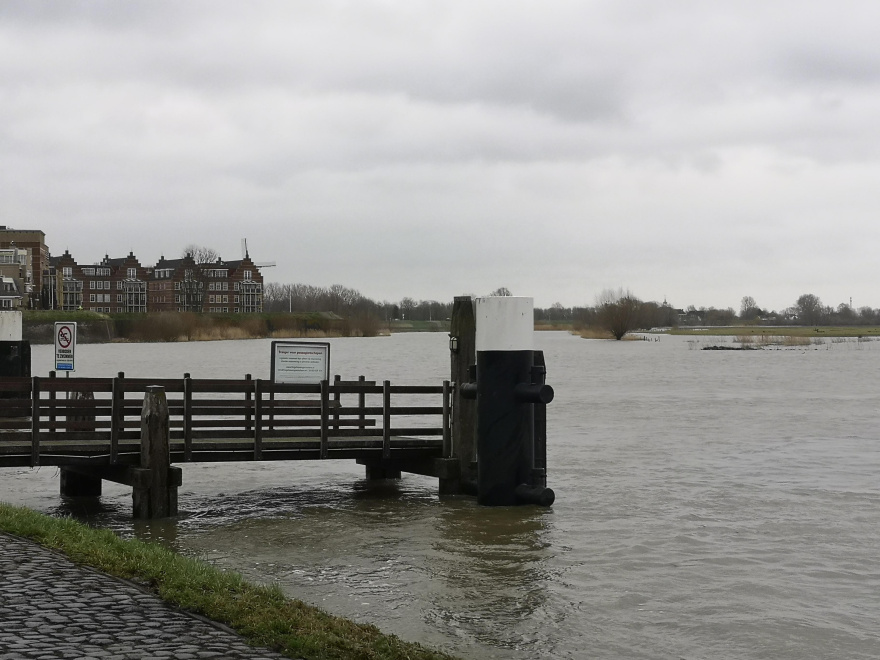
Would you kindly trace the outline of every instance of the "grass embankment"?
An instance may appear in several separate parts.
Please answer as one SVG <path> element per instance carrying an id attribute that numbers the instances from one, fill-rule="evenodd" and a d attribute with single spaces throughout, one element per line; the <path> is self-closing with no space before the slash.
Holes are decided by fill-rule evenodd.
<path id="1" fill-rule="evenodd" d="M 26 538 L 63 553 L 76 563 L 92 567 L 105 573 L 145 585 L 170 604 L 225 624 L 235 630 L 255 646 L 270 648 L 294 658 L 321 659 L 406 660 L 454 660 L 449 656 L 381 633 L 375 626 L 359 624 L 334 616 L 296 600 L 286 598 L 277 586 L 261 586 L 248 583 L 240 575 L 219 570 L 203 562 L 182 556 L 156 544 L 121 539 L 109 530 L 94 529 L 73 520 L 52 518 L 29 510 L 0 503 L 0 530 Z"/>
<path id="2" fill-rule="evenodd" d="M 722 327 L 677 328 L 670 329 L 667 334 L 684 335 L 727 336 L 743 337 L 747 336 L 790 337 L 807 337 L 811 338 L 822 337 L 880 337 L 880 327 L 874 326 L 726 326 Z"/>
<path id="3" fill-rule="evenodd" d="M 388 330 L 392 333 L 417 332 L 448 332 L 450 328 L 450 323 L 448 320 L 426 321 L 416 320 L 418 321 L 396 320 L 392 320 L 387 323 Z"/>

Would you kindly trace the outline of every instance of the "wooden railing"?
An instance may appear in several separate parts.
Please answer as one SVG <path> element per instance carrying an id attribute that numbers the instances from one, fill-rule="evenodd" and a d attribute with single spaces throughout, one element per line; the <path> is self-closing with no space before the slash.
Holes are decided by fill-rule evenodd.
<path id="1" fill-rule="evenodd" d="M 311 458 L 328 458 L 342 450 L 377 449 L 385 459 L 396 449 L 423 447 L 446 457 L 450 452 L 451 384 L 421 386 L 395 385 L 364 380 L 345 381 L 340 378 L 315 385 L 281 385 L 247 376 L 242 380 L 129 378 L 120 373 L 116 378 L 47 377 L 0 379 L 0 466 L 6 457 L 28 451 L 31 465 L 36 466 L 48 454 L 87 457 L 104 453 L 111 465 L 139 451 L 141 412 L 146 386 L 164 386 L 168 401 L 172 453 L 176 461 L 267 459 L 280 450 L 312 450 Z"/>

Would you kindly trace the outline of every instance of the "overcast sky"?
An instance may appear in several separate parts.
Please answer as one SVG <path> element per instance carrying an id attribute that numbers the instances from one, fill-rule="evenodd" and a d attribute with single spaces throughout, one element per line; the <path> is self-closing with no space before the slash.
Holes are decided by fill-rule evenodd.
<path id="1" fill-rule="evenodd" d="M 81 264 L 135 252 L 143 265 L 178 256 L 192 242 L 236 260 L 246 237 L 252 259 L 278 263 L 264 272 L 267 281 L 349 286 L 376 300 L 438 299 L 508 287 L 515 295 L 534 296 L 536 305 L 592 305 L 602 289 L 626 287 L 642 299 L 739 309 L 741 297 L 751 295 L 761 307 L 782 310 L 804 293 L 817 294 L 825 304 L 880 307 L 880 6 L 876 0 L 594 1 L 567 2 L 370 0 L 157 2 L 1 0 L 0 5 L 0 225 L 43 230 L 53 255 L 68 249 Z"/>

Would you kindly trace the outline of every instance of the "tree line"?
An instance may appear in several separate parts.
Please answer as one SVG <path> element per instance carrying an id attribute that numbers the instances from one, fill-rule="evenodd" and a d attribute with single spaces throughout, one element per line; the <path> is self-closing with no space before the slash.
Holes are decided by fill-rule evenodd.
<path id="1" fill-rule="evenodd" d="M 386 322 L 398 320 L 423 321 L 444 321 L 451 317 L 453 301 L 443 302 L 432 300 L 417 300 L 411 297 L 405 297 L 398 301 L 374 301 L 356 290 L 337 284 L 327 287 L 323 287 L 304 284 L 289 284 L 269 283 L 264 287 L 263 300 L 263 309 L 267 312 L 329 312 L 345 317 L 361 317 L 370 316 L 377 320 Z M 507 288 L 502 287 L 493 291 L 487 295 L 511 295 Z"/>
<path id="2" fill-rule="evenodd" d="M 843 302 L 835 307 L 825 305 L 815 294 L 803 294 L 790 306 L 780 311 L 763 309 L 752 296 L 743 296 L 740 309 L 690 306 L 678 309 L 667 302 L 643 301 L 630 290 L 629 289 L 606 290 L 596 297 L 595 305 L 567 307 L 559 303 L 534 310 L 535 323 L 601 328 L 620 338 L 632 330 L 684 326 L 719 326 L 739 324 L 788 325 L 880 325 L 880 309 L 865 307 L 855 309 Z M 351 288 L 337 284 L 327 287 L 304 284 L 269 283 L 264 288 L 263 308 L 267 312 L 329 312 L 343 317 L 385 323 L 401 320 L 418 321 L 444 321 L 451 317 L 453 301 L 421 300 L 407 296 L 398 301 L 376 301 Z M 501 287 L 487 295 L 512 295 L 507 288 Z"/>
<path id="3" fill-rule="evenodd" d="M 689 306 L 685 309 L 675 309 L 665 301 L 661 304 L 641 301 L 629 290 L 603 290 L 593 308 L 552 309 L 557 318 L 565 318 L 567 312 L 572 321 L 582 326 L 602 328 L 619 339 L 632 330 L 682 326 L 721 326 L 741 324 L 816 326 L 869 326 L 880 325 L 880 310 L 865 306 L 856 310 L 850 304 L 842 303 L 835 307 L 824 305 L 819 297 L 813 294 L 802 294 L 793 305 L 779 312 L 762 309 L 752 296 L 743 296 L 739 314 L 732 308 L 721 309 Z"/>

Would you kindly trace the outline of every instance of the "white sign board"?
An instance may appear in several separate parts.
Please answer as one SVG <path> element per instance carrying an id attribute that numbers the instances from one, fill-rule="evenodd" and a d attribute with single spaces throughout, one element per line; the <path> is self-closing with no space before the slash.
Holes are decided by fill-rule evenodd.
<path id="1" fill-rule="evenodd" d="M 0 311 L 0 341 L 22 341 L 22 313 L 19 311 Z"/>
<path id="2" fill-rule="evenodd" d="M 329 380 L 329 353 L 330 345 L 326 342 L 306 342 L 272 341 L 272 354 L 271 375 L 273 383 L 280 384 L 318 384 L 324 380 Z"/>
<path id="3" fill-rule="evenodd" d="M 74 364 L 76 340 L 76 322 L 55 322 L 55 369 L 58 371 L 75 371 Z"/>

